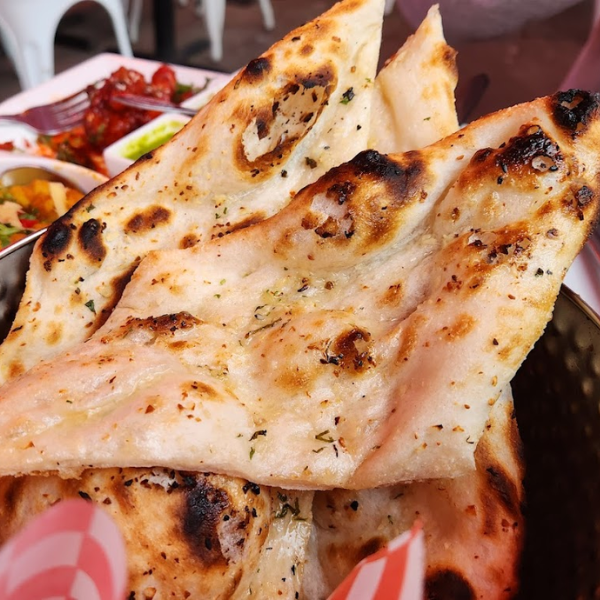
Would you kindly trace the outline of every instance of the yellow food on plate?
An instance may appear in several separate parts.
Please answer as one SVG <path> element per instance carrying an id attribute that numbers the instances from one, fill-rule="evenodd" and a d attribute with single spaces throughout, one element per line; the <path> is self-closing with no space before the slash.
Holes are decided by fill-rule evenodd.
<path id="1" fill-rule="evenodd" d="M 46 227 L 70 209 L 77 201 L 83 197 L 83 193 L 75 189 L 65 186 L 63 183 L 39 179 L 23 185 L 13 185 L 0 188 L 0 248 L 6 247 L 34 232 Z"/>

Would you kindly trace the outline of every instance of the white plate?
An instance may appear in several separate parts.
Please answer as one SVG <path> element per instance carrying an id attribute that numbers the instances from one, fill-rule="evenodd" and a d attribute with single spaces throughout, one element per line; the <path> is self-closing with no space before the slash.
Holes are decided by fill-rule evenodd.
<path id="1" fill-rule="evenodd" d="M 8 114 L 20 112 L 30 107 L 55 101 L 74 93 L 99 80 L 107 77 L 120 67 L 134 69 L 143 74 L 148 80 L 162 63 L 151 60 L 124 57 L 118 54 L 102 53 L 60 73 L 51 79 L 33 88 L 23 91 L 0 103 L 0 114 Z M 206 84 L 207 79 L 215 80 L 220 79 L 227 81 L 232 75 L 207 70 L 171 64 L 178 82 L 200 88 Z M 0 142 L 14 141 L 17 148 L 27 150 L 27 142 L 34 142 L 37 136 L 35 132 L 24 126 L 0 124 Z"/>

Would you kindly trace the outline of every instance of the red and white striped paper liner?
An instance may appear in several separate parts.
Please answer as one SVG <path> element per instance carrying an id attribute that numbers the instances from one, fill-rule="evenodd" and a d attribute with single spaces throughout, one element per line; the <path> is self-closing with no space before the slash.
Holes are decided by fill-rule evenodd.
<path id="1" fill-rule="evenodd" d="M 333 593 L 328 600 L 422 600 L 424 591 L 424 573 L 425 557 L 424 538 L 421 523 L 416 523 L 413 528 L 395 539 L 387 546 L 378 552 L 364 559 L 353 570 Z"/>
<path id="2" fill-rule="evenodd" d="M 121 534 L 111 517 L 92 502 L 81 500 L 67 500 L 59 503 L 34 520 L 0 550 L 0 600 L 123 600 L 127 578 L 125 546 Z M 422 600 L 424 575 L 424 538 L 421 525 L 417 522 L 413 528 L 392 541 L 388 546 L 359 563 L 328 600 Z"/>
<path id="3" fill-rule="evenodd" d="M 60 502 L 34 520 L 0 550 L 0 600 L 123 600 L 127 578 L 125 546 L 117 526 L 107 513 L 91 502 L 74 499 Z"/>

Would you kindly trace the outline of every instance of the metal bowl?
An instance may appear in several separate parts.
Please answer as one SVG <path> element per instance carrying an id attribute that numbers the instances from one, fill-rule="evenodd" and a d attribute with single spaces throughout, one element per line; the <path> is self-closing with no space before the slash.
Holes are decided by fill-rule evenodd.
<path id="1" fill-rule="evenodd" d="M 9 331 L 25 287 L 26 275 L 29 264 L 29 259 L 36 242 L 46 229 L 42 229 L 0 251 L 0 342 L 5 338 Z"/>
<path id="2" fill-rule="evenodd" d="M 520 598 L 530 600 L 535 598 L 569 600 L 600 599 L 600 319 L 582 300 L 564 286 L 556 304 L 552 321 L 518 372 L 513 382 L 517 420 L 523 441 L 526 466 L 525 488 L 527 497 L 525 549 L 521 564 L 522 582 Z"/>

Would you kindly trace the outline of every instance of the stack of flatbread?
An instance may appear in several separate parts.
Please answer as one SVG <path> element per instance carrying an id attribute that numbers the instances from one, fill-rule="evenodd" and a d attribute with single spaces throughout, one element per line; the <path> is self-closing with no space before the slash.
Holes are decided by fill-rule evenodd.
<path id="1" fill-rule="evenodd" d="M 458 129 L 453 96 L 456 79 L 455 54 L 445 43 L 437 8 L 376 77 L 383 0 L 343 0 L 318 19 L 294 31 L 245 68 L 173 140 L 93 192 L 50 228 L 34 250 L 23 300 L 9 336 L 0 347 L 0 510 L 3 541 L 42 509 L 64 498 L 80 496 L 103 505 L 119 524 L 129 546 L 129 598 L 325 598 L 357 562 L 421 519 L 427 539 L 427 593 L 430 598 L 510 598 L 517 590 L 518 557 L 523 537 L 523 468 L 509 382 L 548 322 L 564 275 L 589 233 L 598 213 L 599 98 L 583 91 L 564 92 L 505 110 Z"/>

